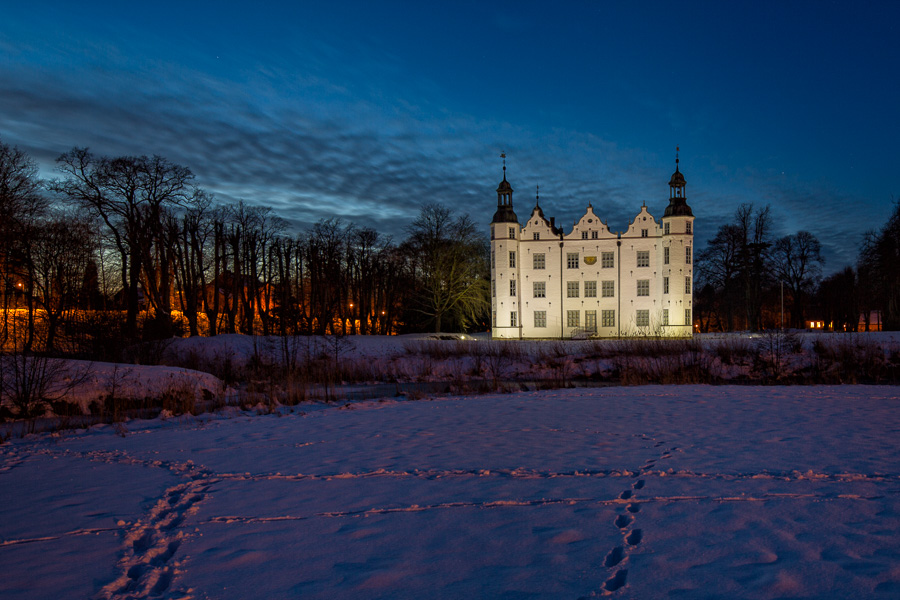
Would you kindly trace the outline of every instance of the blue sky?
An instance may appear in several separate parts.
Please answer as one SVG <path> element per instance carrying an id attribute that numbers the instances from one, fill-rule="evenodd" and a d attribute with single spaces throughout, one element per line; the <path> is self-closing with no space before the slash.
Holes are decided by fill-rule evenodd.
<path id="1" fill-rule="evenodd" d="M 664 212 L 677 144 L 701 246 L 743 201 L 772 206 L 777 236 L 808 229 L 824 243 L 827 273 L 854 262 L 862 233 L 881 224 L 900 193 L 900 3 L 753 2 L 561 2 L 337 2 L 296 3 L 162 2 L 152 3 L 36 2 L 5 5 L 0 23 L 0 140 L 23 148 L 39 161 L 44 177 L 54 177 L 54 158 L 77 145 L 103 155 L 158 154 L 193 169 L 197 183 L 222 200 L 270 206 L 299 229 L 323 217 L 337 216 L 400 237 L 424 201 L 438 201 L 470 215 L 487 230 L 501 173 L 500 152 L 506 150 L 517 213 L 524 220 L 534 203 L 535 185 L 540 185 L 541 207 L 568 228 L 590 202 L 614 230 L 624 230 L 643 202 L 657 218 Z"/>

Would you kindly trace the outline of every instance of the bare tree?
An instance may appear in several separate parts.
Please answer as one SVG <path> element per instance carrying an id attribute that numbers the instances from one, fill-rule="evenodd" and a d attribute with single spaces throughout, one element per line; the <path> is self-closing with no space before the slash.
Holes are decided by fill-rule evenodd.
<path id="1" fill-rule="evenodd" d="M 707 324 L 714 319 L 718 329 L 727 330 L 746 328 L 757 330 L 762 327 L 762 312 L 764 296 L 772 279 L 771 266 L 771 220 L 769 206 L 755 210 L 752 204 L 743 204 L 738 208 L 732 222 L 721 226 L 706 248 L 697 253 L 696 269 L 698 277 L 698 311 L 707 313 Z"/>
<path id="2" fill-rule="evenodd" d="M 458 327 L 466 328 L 490 307 L 489 295 L 488 250 L 473 221 L 467 215 L 453 218 L 451 210 L 438 204 L 429 204 L 422 208 L 419 217 L 407 228 L 410 236 L 406 243 L 410 258 L 415 264 L 415 310 L 433 321 L 435 331 L 439 332 L 449 319 L 455 321 Z"/>
<path id="3" fill-rule="evenodd" d="M 771 222 L 769 206 L 754 210 L 753 204 L 741 204 L 736 213 L 736 223 L 740 229 L 742 242 L 740 256 L 741 272 L 744 294 L 744 305 L 749 329 L 756 331 L 762 329 L 762 314 L 763 292 L 770 277 L 769 256 L 771 245 Z"/>
<path id="4" fill-rule="evenodd" d="M 29 277 L 31 252 L 30 246 L 34 233 L 46 211 L 47 203 L 41 192 L 42 183 L 38 177 L 37 164 L 26 154 L 17 148 L 4 144 L 0 140 L 0 241 L 0 308 L 3 312 L 3 320 L 0 324 L 0 349 L 4 346 L 11 334 L 11 319 L 17 318 L 17 314 L 9 311 L 23 303 L 27 309 L 27 327 L 21 333 L 26 350 L 32 346 L 35 330 L 35 318 L 32 281 Z"/>
<path id="5" fill-rule="evenodd" d="M 804 324 L 804 311 L 821 275 L 821 266 L 825 263 L 821 253 L 821 244 L 814 235 L 806 231 L 801 231 L 795 234 L 783 237 L 777 240 L 773 248 L 772 259 L 774 273 L 778 280 L 788 286 L 790 297 L 790 327 L 801 328 Z"/>
<path id="6" fill-rule="evenodd" d="M 333 334 L 338 333 L 334 322 L 344 315 L 342 299 L 345 297 L 343 260 L 344 256 L 345 229 L 339 219 L 328 219 L 317 222 L 307 235 L 305 247 L 307 274 L 309 280 L 308 303 L 308 314 L 312 332 L 321 335 L 329 331 Z"/>
<path id="7" fill-rule="evenodd" d="M 121 157 L 117 158 L 95 157 L 85 148 L 76 148 L 56 159 L 64 178 L 53 183 L 52 189 L 63 193 L 76 203 L 100 217 L 111 235 L 120 256 L 122 284 L 126 299 L 126 334 L 137 336 L 137 319 L 141 287 L 155 311 L 155 333 L 163 338 L 171 334 L 171 310 L 170 277 L 172 261 L 171 250 L 164 238 L 165 213 L 173 207 L 183 204 L 193 193 L 189 185 L 193 176 L 189 169 L 171 163 L 159 156 Z"/>
<path id="8" fill-rule="evenodd" d="M 90 225 L 70 214 L 62 213 L 41 224 L 35 231 L 30 244 L 30 276 L 35 294 L 35 300 L 43 312 L 46 325 L 45 350 L 50 352 L 54 351 L 59 328 L 65 311 L 73 309 L 82 290 L 94 246 Z"/>
<path id="9" fill-rule="evenodd" d="M 900 257 L 900 201 L 896 201 L 894 211 L 886 223 L 879 231 L 868 234 L 859 258 L 859 271 L 882 313 L 883 319 L 883 328 L 887 330 L 900 330 Z"/>
<path id="10" fill-rule="evenodd" d="M 742 303 L 741 266 L 740 258 L 743 244 L 743 236 L 740 228 L 733 224 L 726 224 L 721 227 L 705 249 L 697 253 L 695 265 L 698 279 L 698 286 L 703 297 L 708 297 L 702 290 L 710 289 L 712 293 L 708 295 L 711 304 L 705 311 L 712 313 L 717 323 L 717 329 L 728 331 L 735 330 L 737 314 L 742 314 L 741 307 Z"/>
<path id="11" fill-rule="evenodd" d="M 204 306 L 210 266 L 209 242 L 212 238 L 214 221 L 212 217 L 211 198 L 205 193 L 198 191 L 189 200 L 181 215 L 169 214 L 166 221 L 167 236 L 170 241 L 175 263 L 174 273 L 181 311 L 188 321 L 189 335 L 196 336 L 200 334 L 199 315 Z"/>

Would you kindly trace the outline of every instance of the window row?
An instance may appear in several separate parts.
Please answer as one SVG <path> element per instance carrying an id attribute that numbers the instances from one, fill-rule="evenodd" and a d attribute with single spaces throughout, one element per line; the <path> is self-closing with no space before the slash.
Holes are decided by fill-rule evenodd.
<path id="1" fill-rule="evenodd" d="M 567 281 L 566 286 L 566 298 L 580 298 L 581 281 Z M 636 280 L 636 296 L 641 297 L 650 297 L 650 280 Z M 606 298 L 615 297 L 615 281 L 601 281 L 601 297 Z M 597 281 L 584 281 L 584 298 L 597 298 Z M 533 282 L 533 298 L 546 298 L 546 282 Z M 688 295 L 692 293 L 692 279 L 687 275 L 684 279 L 684 294 Z M 512 298 L 517 296 L 517 280 L 509 280 L 509 294 Z M 670 279 L 667 275 L 663 280 L 663 294 L 669 295 L 670 291 Z M 491 285 L 491 296 L 496 298 L 496 281 L 492 280 Z"/>
<path id="2" fill-rule="evenodd" d="M 615 281 L 601 281 L 601 291 L 602 297 L 614 297 L 615 293 Z M 597 298 L 597 281 L 584 281 L 584 297 L 589 298 Z M 576 298 L 580 297 L 580 286 L 581 282 L 575 281 L 569 281 L 567 284 L 567 292 L 566 296 L 569 298 Z M 538 298 L 546 298 L 546 282 L 533 282 L 533 297 Z"/>
<path id="3" fill-rule="evenodd" d="M 584 329 L 596 333 L 598 323 L 596 310 L 585 310 L 584 315 Z M 645 309 L 635 310 L 634 323 L 635 327 L 650 327 L 650 311 Z M 616 326 L 615 310 L 601 310 L 599 326 L 607 328 Z M 566 326 L 572 328 L 581 328 L 581 311 L 575 310 L 568 310 L 566 314 Z M 547 311 L 540 310 L 533 313 L 534 328 L 547 328 Z M 510 311 L 510 327 L 518 327 L 518 311 Z M 662 326 L 670 325 L 669 309 L 662 309 Z M 691 325 L 691 309 L 684 309 L 684 325 Z"/>

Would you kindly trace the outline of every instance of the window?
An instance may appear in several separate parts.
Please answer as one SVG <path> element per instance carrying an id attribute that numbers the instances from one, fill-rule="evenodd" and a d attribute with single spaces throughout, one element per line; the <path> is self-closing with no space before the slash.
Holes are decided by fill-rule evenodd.
<path id="1" fill-rule="evenodd" d="M 516 255 L 515 251 L 510 251 L 509 254 L 509 267 L 511 268 L 515 268 L 516 266 Z"/>
<path id="2" fill-rule="evenodd" d="M 692 255 L 692 251 L 690 246 L 686 246 L 685 249 L 685 263 L 687 264 L 691 264 Z"/>
<path id="3" fill-rule="evenodd" d="M 665 294 L 669 294 L 669 276 L 668 278 L 667 276 L 663 278 L 663 293 Z"/>
<path id="4" fill-rule="evenodd" d="M 662 325 L 666 326 L 669 325 L 669 310 L 667 309 L 663 309 L 662 320 Z"/>
<path id="5" fill-rule="evenodd" d="M 536 298 L 542 298 L 546 297 L 545 282 L 533 282 L 533 296 Z"/>
<path id="6" fill-rule="evenodd" d="M 692 226 L 691 222 L 686 222 L 686 233 L 688 234 L 692 234 Z"/>
<path id="7" fill-rule="evenodd" d="M 591 239 L 598 239 L 598 231 L 592 231 L 591 234 Z"/>
<path id="8" fill-rule="evenodd" d="M 580 321 L 580 314 L 578 310 L 568 310 L 567 313 L 567 327 L 579 327 Z"/>
<path id="9" fill-rule="evenodd" d="M 510 283 L 510 296 L 515 297 L 516 295 L 516 283 L 518 283 L 514 280 L 512 280 L 508 283 Z"/>
<path id="10" fill-rule="evenodd" d="M 579 281 L 568 281 L 567 284 L 567 297 L 571 298 L 575 298 L 579 297 Z"/>
<path id="11" fill-rule="evenodd" d="M 584 292 L 584 296 L 587 298 L 597 298 L 597 288 L 596 281 L 585 281 Z"/>
<path id="12" fill-rule="evenodd" d="M 495 230 L 493 225 L 492 224 L 490 232 L 491 240 L 495 239 Z"/>
<path id="13" fill-rule="evenodd" d="M 601 252 L 601 264 L 602 268 L 614 268 L 614 252 Z"/>
<path id="14" fill-rule="evenodd" d="M 495 251 L 492 250 L 491 253 L 491 268 L 494 268 L 495 266 Z"/>
<path id="15" fill-rule="evenodd" d="M 539 240 L 540 238 L 540 233 L 538 232 L 534 232 L 533 235 L 533 240 Z"/>
<path id="16" fill-rule="evenodd" d="M 496 311 L 492 311 L 492 325 L 497 325 L 497 315 Z"/>
<path id="17" fill-rule="evenodd" d="M 637 310 L 636 313 L 635 324 L 639 327 L 649 327 L 649 310 Z"/>
<path id="18" fill-rule="evenodd" d="M 649 296 L 649 280 L 637 280 L 637 296 Z"/>
<path id="19" fill-rule="evenodd" d="M 610 280 L 602 281 L 602 297 L 614 297 L 615 293 L 615 282 Z"/>
<path id="20" fill-rule="evenodd" d="M 668 235 L 669 233 L 670 235 L 670 224 L 669 222 L 665 222 L 664 225 L 664 234 Z"/>
<path id="21" fill-rule="evenodd" d="M 596 310 L 586 310 L 585 313 L 585 329 L 590 332 L 595 333 L 597 332 L 597 314 Z"/>
<path id="22" fill-rule="evenodd" d="M 581 237 L 583 240 L 587 240 L 588 238 L 588 231 L 582 231 L 581 233 Z"/>
<path id="23" fill-rule="evenodd" d="M 615 327 L 615 310 L 601 310 L 601 325 L 604 327 Z"/>
<path id="24" fill-rule="evenodd" d="M 545 269 L 545 253 L 537 253 L 533 255 L 533 269 L 540 270 Z"/>
<path id="25" fill-rule="evenodd" d="M 649 267 L 649 251 L 637 251 L 637 267 Z"/>
<path id="26" fill-rule="evenodd" d="M 546 328 L 546 311 L 534 311 L 534 328 Z"/>
<path id="27" fill-rule="evenodd" d="M 646 229 L 642 229 L 641 232 L 641 237 L 643 238 L 647 238 L 648 236 L 648 230 Z"/>
<path id="28" fill-rule="evenodd" d="M 513 310 L 510 314 L 510 323 L 511 327 L 517 327 L 517 312 Z"/>
<path id="29" fill-rule="evenodd" d="M 686 275 L 685 280 L 685 294 L 691 294 L 691 277 Z"/>
<path id="30" fill-rule="evenodd" d="M 692 309 L 688 308 L 684 310 L 685 316 L 685 325 L 691 325 L 691 310 Z"/>
<path id="31" fill-rule="evenodd" d="M 492 279 L 491 286 L 491 293 L 492 297 L 496 297 L 496 281 L 493 281 Z"/>
<path id="32" fill-rule="evenodd" d="M 515 239 L 516 235 L 516 228 L 514 227 L 509 227 L 509 238 L 511 239 Z"/>
<path id="33" fill-rule="evenodd" d="M 670 251 L 669 247 L 665 247 L 664 250 L 664 261 L 663 259 L 664 264 L 668 265 L 670 261 L 669 259 Z"/>
<path id="34" fill-rule="evenodd" d="M 572 269 L 577 269 L 579 261 L 579 253 L 567 253 L 567 268 Z"/>

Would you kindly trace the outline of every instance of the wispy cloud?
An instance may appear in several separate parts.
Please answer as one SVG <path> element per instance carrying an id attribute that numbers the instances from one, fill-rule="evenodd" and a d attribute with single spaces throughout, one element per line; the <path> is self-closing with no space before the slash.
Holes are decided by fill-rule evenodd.
<path id="1" fill-rule="evenodd" d="M 80 42 L 61 40 L 53 51 L 59 59 L 36 63 L 28 48 L 17 50 L 19 60 L 0 65 L 0 136 L 35 155 L 49 178 L 56 157 L 77 144 L 104 155 L 158 154 L 192 169 L 198 184 L 226 203 L 239 200 L 270 207 L 300 229 L 322 218 L 337 217 L 399 236 L 425 202 L 438 202 L 467 213 L 486 228 L 494 209 L 496 186 L 501 176 L 499 153 L 505 149 L 518 213 L 524 220 L 534 203 L 535 186 L 540 185 L 542 208 L 566 228 L 580 216 L 589 202 L 613 230 L 624 230 L 644 202 L 658 219 L 667 203 L 672 147 L 652 152 L 622 146 L 587 132 L 564 129 L 536 130 L 524 124 L 487 119 L 448 108 L 437 85 L 429 81 L 406 82 L 398 59 L 361 43 L 350 51 L 320 44 L 302 54 L 292 50 L 276 60 L 218 64 L 212 55 L 202 65 L 163 59 L 136 61 L 111 44 L 84 46 Z M 852 262 L 860 224 L 834 228 L 853 198 L 763 174 L 723 166 L 708 158 L 685 159 L 689 198 L 698 218 L 699 241 L 711 238 L 742 201 L 773 205 L 778 236 L 805 228 L 821 238 L 830 261 Z"/>

